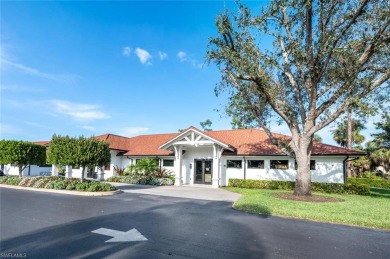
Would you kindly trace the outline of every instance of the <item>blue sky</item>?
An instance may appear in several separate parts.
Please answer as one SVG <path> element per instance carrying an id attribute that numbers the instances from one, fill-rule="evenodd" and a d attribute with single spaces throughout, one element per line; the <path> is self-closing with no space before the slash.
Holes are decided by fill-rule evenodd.
<path id="1" fill-rule="evenodd" d="M 200 122 L 210 118 L 214 130 L 231 128 L 229 118 L 215 110 L 223 108 L 226 98 L 214 96 L 214 88 L 221 76 L 214 65 L 204 65 L 208 38 L 216 35 L 215 18 L 224 8 L 224 1 L 118 1 L 112 2 L 72 1 L 18 2 L 1 1 L 1 139 L 50 140 L 53 134 L 77 136 L 82 135 L 88 136 L 110 133 L 128 136 L 144 134 L 176 132 L 191 125 L 198 127 Z M 328 129 L 322 131 L 324 142 L 333 143 Z M 274 132 L 289 133 L 285 126 L 274 127 Z M 266 0 L 250 4 L 257 8 Z M 226 1 L 225 6 L 234 8 L 232 1 Z"/>

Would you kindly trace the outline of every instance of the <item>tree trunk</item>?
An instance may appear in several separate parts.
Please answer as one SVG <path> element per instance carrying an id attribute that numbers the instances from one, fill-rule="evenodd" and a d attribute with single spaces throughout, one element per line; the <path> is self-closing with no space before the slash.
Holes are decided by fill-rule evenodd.
<path id="1" fill-rule="evenodd" d="M 82 183 L 84 180 L 84 174 L 85 166 L 81 166 L 80 169 L 81 167 L 81 177 L 80 178 Z"/>
<path id="2" fill-rule="evenodd" d="M 23 166 L 24 165 L 18 165 L 19 172 L 19 176 L 22 177 L 22 173 L 24 169 Z"/>
<path id="3" fill-rule="evenodd" d="M 308 139 L 301 137 L 299 141 L 298 149 L 293 152 L 295 152 L 296 160 L 298 166 L 296 176 L 294 195 L 303 196 L 311 196 L 311 183 L 310 160 L 312 144 L 312 141 Z"/>
<path id="4" fill-rule="evenodd" d="M 352 111 L 350 110 L 348 110 L 347 127 L 347 147 L 348 149 L 352 149 L 352 129 L 353 127 L 352 122 L 353 124 L 352 115 Z M 351 167 L 351 162 L 349 161 L 346 162 L 347 172 L 347 176 L 348 178 L 353 177 Z"/>

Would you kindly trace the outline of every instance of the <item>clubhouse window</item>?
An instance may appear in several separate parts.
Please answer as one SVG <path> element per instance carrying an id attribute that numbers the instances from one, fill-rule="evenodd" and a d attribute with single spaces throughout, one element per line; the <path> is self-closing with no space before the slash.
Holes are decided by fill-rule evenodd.
<path id="1" fill-rule="evenodd" d="M 270 168 L 273 169 L 289 169 L 289 160 L 271 160 L 270 163 Z"/>
<path id="2" fill-rule="evenodd" d="M 163 167 L 173 167 L 174 165 L 174 160 L 172 159 L 163 159 Z"/>
<path id="3" fill-rule="evenodd" d="M 227 160 L 227 168 L 242 168 L 242 160 Z"/>
<path id="4" fill-rule="evenodd" d="M 264 169 L 264 160 L 249 160 L 247 161 L 248 165 L 248 168 L 260 169 Z"/>

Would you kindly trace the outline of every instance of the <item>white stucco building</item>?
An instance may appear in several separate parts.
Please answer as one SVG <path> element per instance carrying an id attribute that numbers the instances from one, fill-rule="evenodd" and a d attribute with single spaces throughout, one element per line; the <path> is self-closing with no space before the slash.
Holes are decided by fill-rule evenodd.
<path id="1" fill-rule="evenodd" d="M 295 159 L 288 156 L 270 142 L 265 132 L 258 129 L 246 129 L 211 131 L 202 131 L 194 127 L 190 127 L 179 133 L 144 135 L 129 138 L 111 134 L 107 134 L 95 137 L 96 139 L 109 142 L 111 153 L 111 163 L 104 168 L 104 179 L 116 174 L 113 166 L 124 168 L 145 157 L 158 159 L 160 167 L 172 170 L 175 174 L 175 185 L 209 184 L 216 188 L 227 185 L 230 178 L 276 180 L 285 180 L 294 181 L 296 173 L 295 166 Z M 312 152 L 311 165 L 312 181 L 345 183 L 345 159 L 361 156 L 361 152 L 319 143 L 314 143 Z M 66 168 L 67 176 L 80 177 L 80 169 L 68 167 Z M 29 175 L 44 174 L 47 170 L 38 167 L 30 168 Z M 18 174 L 10 167 L 6 173 L 11 174 Z M 277 134 L 273 134 L 277 138 L 288 138 L 288 136 Z M 56 174 L 58 170 L 53 166 L 51 170 L 52 174 Z M 28 175 L 25 168 L 23 175 Z"/>

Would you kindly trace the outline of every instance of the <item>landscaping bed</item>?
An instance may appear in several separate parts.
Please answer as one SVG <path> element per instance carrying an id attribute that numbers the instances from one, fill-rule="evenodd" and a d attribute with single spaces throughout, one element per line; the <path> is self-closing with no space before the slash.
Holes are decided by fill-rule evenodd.
<path id="1" fill-rule="evenodd" d="M 85 192 L 100 192 L 115 191 L 116 189 L 115 187 L 107 183 L 103 183 L 94 181 L 85 180 L 81 183 L 79 178 L 66 178 L 59 176 L 36 176 L 28 177 L 10 176 L 8 175 L 0 177 L 0 184 L 10 185 L 22 187 L 31 187 L 39 189 L 69 190 Z"/>

